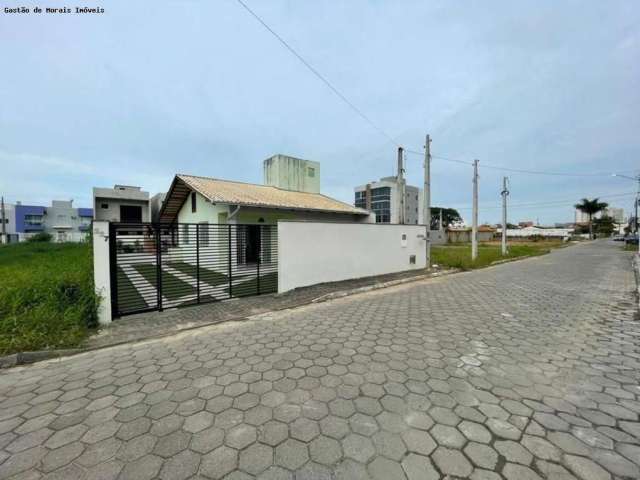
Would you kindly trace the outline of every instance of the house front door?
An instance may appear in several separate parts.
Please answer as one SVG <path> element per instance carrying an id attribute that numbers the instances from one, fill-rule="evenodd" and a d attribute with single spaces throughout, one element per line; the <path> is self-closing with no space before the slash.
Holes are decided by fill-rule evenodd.
<path id="1" fill-rule="evenodd" d="M 260 233 L 260 225 L 248 225 L 246 232 L 245 257 L 246 263 L 257 263 L 259 259 Z"/>

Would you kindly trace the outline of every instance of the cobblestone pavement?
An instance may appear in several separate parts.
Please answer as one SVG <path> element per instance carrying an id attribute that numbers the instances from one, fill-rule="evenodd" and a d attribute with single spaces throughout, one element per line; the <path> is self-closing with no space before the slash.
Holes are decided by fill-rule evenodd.
<path id="1" fill-rule="evenodd" d="M 629 255 L 610 243 L 601 242 L 558 250 L 543 257 L 472 272 L 419 282 L 264 316 L 258 320 L 207 327 L 163 339 L 105 349 L 0 374 L 0 478 L 177 479 L 193 478 L 230 479 L 417 479 L 454 478 L 527 480 L 536 479 L 640 479 L 640 334 Z"/>

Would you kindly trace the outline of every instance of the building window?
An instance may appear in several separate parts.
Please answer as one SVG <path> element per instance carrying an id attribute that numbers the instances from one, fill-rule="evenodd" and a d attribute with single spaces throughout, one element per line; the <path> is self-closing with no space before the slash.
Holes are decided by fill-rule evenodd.
<path id="1" fill-rule="evenodd" d="M 101 205 L 101 209 L 108 209 L 109 207 L 110 206 L 106 203 L 102 203 Z"/>
<path id="2" fill-rule="evenodd" d="M 196 194 L 197 193 L 193 192 L 191 194 L 191 209 L 192 213 L 196 213 L 197 208 L 196 205 Z"/>
<path id="3" fill-rule="evenodd" d="M 209 244 L 209 233 L 208 222 L 200 222 L 199 231 L 199 242 L 200 246 L 208 246 Z"/>
<path id="4" fill-rule="evenodd" d="M 183 224 L 182 227 L 182 236 L 183 244 L 189 244 L 189 225 L 187 224 Z"/>
<path id="5" fill-rule="evenodd" d="M 315 177 L 315 168 L 309 167 L 307 168 L 308 176 L 308 177 L 312 177 L 311 178 Z"/>

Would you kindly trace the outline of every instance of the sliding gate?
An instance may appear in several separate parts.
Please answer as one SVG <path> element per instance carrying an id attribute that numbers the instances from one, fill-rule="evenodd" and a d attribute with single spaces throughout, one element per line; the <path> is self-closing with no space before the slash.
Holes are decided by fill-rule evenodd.
<path id="1" fill-rule="evenodd" d="M 114 317 L 143 312 L 216 301 L 231 298 L 277 292 L 277 225 L 192 224 L 110 223 L 110 244 L 112 311 Z"/>

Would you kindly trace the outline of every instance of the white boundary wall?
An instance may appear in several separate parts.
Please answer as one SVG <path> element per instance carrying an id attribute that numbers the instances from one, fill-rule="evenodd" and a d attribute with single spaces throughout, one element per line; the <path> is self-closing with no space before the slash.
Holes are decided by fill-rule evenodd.
<path id="1" fill-rule="evenodd" d="M 111 293 L 110 270 L 109 231 L 109 222 L 105 221 L 94 221 L 92 226 L 93 230 L 94 279 L 95 291 L 101 298 L 99 303 L 98 316 L 99 323 L 104 326 L 110 324 L 112 320 L 111 311 Z"/>
<path id="2" fill-rule="evenodd" d="M 278 292 L 280 293 L 296 288 L 320 283 L 337 281 L 391 273 L 414 269 L 422 269 L 426 267 L 426 254 L 425 227 L 417 225 L 397 225 L 381 224 L 278 221 Z M 415 256 L 415 264 L 410 263 L 410 256 Z"/>

